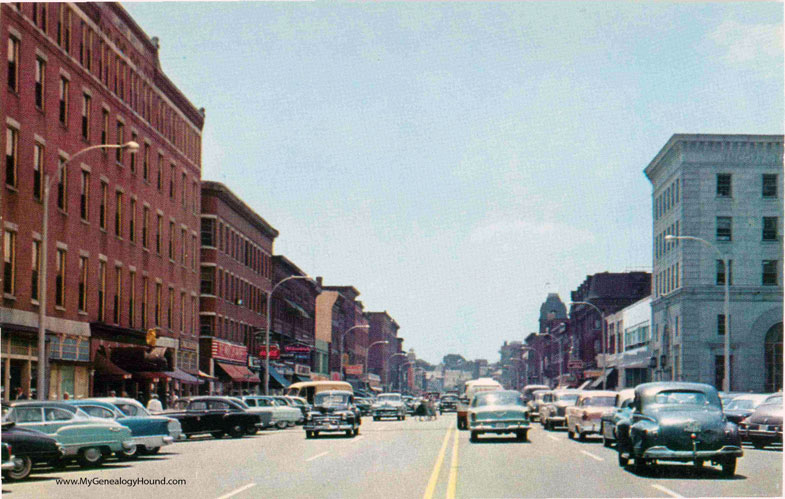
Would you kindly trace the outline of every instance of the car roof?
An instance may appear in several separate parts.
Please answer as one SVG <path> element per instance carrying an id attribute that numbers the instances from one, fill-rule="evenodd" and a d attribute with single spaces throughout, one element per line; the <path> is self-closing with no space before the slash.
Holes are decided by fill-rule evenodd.
<path id="1" fill-rule="evenodd" d="M 116 409 L 115 405 L 109 402 L 103 400 L 91 399 L 81 399 L 77 400 L 69 401 L 69 404 L 77 406 L 91 405 L 98 406 L 113 410 Z"/>
<path id="2" fill-rule="evenodd" d="M 66 402 L 60 401 L 17 401 L 10 404 L 11 407 L 32 407 L 59 408 L 75 412 L 77 407 Z"/>
<path id="3" fill-rule="evenodd" d="M 591 390 L 587 391 L 583 391 L 581 394 L 581 398 L 592 397 L 616 397 L 617 392 L 608 390 L 602 391 L 604 390 Z"/>
<path id="4" fill-rule="evenodd" d="M 716 389 L 710 385 L 702 383 L 680 382 L 651 382 L 638 385 L 635 389 L 636 396 L 651 397 L 663 391 L 678 390 L 684 390 L 704 392 L 716 392 Z"/>
<path id="5" fill-rule="evenodd" d="M 344 390 L 326 390 L 320 392 L 314 395 L 330 394 L 333 395 L 335 394 L 352 396 L 353 392 L 348 391 Z"/>

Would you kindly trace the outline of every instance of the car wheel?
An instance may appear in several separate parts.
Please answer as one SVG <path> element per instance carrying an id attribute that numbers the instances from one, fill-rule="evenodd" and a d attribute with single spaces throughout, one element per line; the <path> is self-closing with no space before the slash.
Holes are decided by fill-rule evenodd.
<path id="1" fill-rule="evenodd" d="M 313 431 L 312 433 L 314 438 L 318 437 L 319 435 L 319 431 Z"/>
<path id="2" fill-rule="evenodd" d="M 693 464 L 695 468 L 699 469 L 703 468 L 704 464 L 704 461 L 701 459 L 696 459 Z"/>
<path id="3" fill-rule="evenodd" d="M 354 436 L 357 436 L 359 433 L 359 426 L 355 428 L 353 432 Z"/>
<path id="4" fill-rule="evenodd" d="M 50 460 L 46 463 L 51 467 L 56 470 L 61 470 L 65 469 L 68 463 L 68 461 L 64 459 L 60 458 Z"/>
<path id="5" fill-rule="evenodd" d="M 729 477 L 733 477 L 735 474 L 737 461 L 737 457 L 728 457 L 721 463 L 723 476 Z"/>
<path id="6" fill-rule="evenodd" d="M 478 441 L 478 437 L 479 433 L 476 431 L 471 431 L 470 438 L 470 442 L 475 443 Z"/>
<path id="7" fill-rule="evenodd" d="M 147 448 L 145 449 L 145 453 L 149 455 L 153 455 L 158 454 L 159 450 L 160 452 L 161 447 L 155 447 L 151 448 Z"/>
<path id="8" fill-rule="evenodd" d="M 757 449 L 763 449 L 765 446 L 765 441 L 755 438 L 757 439 L 751 439 L 751 442 L 753 446 Z"/>
<path id="9" fill-rule="evenodd" d="M 3 473 L 4 477 L 10 480 L 21 480 L 27 478 L 31 472 L 33 463 L 29 456 L 22 457 L 15 457 L 13 461 L 14 465 L 13 469 Z"/>
<path id="10" fill-rule="evenodd" d="M 583 432 L 578 432 L 577 437 L 578 435 L 578 440 L 581 442 L 585 442 L 586 440 L 586 434 Z"/>
<path id="11" fill-rule="evenodd" d="M 249 435 L 254 435 L 258 433 L 258 427 L 254 426 L 248 426 L 246 429 L 246 434 Z"/>
<path id="12" fill-rule="evenodd" d="M 621 451 L 617 451 L 618 457 L 618 463 L 620 467 L 625 467 L 628 465 L 629 461 L 627 457 L 624 457 Z"/>
<path id="13" fill-rule="evenodd" d="M 633 460 L 633 464 L 634 468 L 637 473 L 642 473 L 646 471 L 648 462 L 644 459 L 639 457 L 634 457 Z"/>
<path id="14" fill-rule="evenodd" d="M 84 468 L 98 467 L 102 465 L 104 457 L 100 448 L 96 447 L 88 447 L 90 448 L 82 449 L 79 451 L 77 459 L 80 466 Z"/>
<path id="15" fill-rule="evenodd" d="M 124 450 L 117 453 L 118 458 L 125 460 L 130 460 L 137 459 L 141 453 L 139 445 L 135 445 L 132 450 Z"/>
<path id="16" fill-rule="evenodd" d="M 211 432 L 211 434 L 214 438 L 219 439 L 224 437 L 225 435 L 226 434 L 222 431 L 214 431 L 216 432 Z"/>
<path id="17" fill-rule="evenodd" d="M 288 425 L 286 421 L 279 421 L 274 425 L 279 429 L 285 429 Z"/>
<path id="18" fill-rule="evenodd" d="M 246 432 L 246 431 L 245 427 L 238 423 L 235 423 L 228 431 L 229 435 L 233 438 L 241 438 Z"/>
<path id="19" fill-rule="evenodd" d="M 524 442 L 527 441 L 527 431 L 519 431 L 517 432 L 516 433 L 516 440 L 520 442 Z"/>
<path id="20" fill-rule="evenodd" d="M 313 432 L 308 430 L 305 432 L 306 438 L 307 439 L 312 439 L 313 437 Z"/>
<path id="21" fill-rule="evenodd" d="M 346 436 L 351 438 L 354 437 L 354 433 L 353 430 L 350 429 L 345 431 L 346 435 Z"/>
<path id="22" fill-rule="evenodd" d="M 379 418 L 375 416 L 373 417 L 373 421 L 379 421 Z"/>

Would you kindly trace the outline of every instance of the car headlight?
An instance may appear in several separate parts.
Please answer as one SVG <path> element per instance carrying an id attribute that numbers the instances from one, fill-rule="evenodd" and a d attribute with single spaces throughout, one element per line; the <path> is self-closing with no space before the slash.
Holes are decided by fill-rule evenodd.
<path id="1" fill-rule="evenodd" d="M 173 433 L 181 431 L 181 426 L 179 422 L 175 420 L 171 420 L 173 421 L 169 421 L 167 425 L 167 429 L 170 434 Z"/>

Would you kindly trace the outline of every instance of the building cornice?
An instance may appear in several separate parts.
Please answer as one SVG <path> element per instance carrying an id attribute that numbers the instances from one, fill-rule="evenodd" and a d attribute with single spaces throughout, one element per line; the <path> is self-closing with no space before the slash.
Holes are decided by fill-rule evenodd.
<path id="1" fill-rule="evenodd" d="M 239 198 L 225 185 L 219 182 L 202 180 L 201 185 L 202 198 L 206 195 L 212 195 L 224 202 L 241 215 L 265 235 L 273 239 L 279 235 L 279 232 L 253 210 L 244 202 Z"/>

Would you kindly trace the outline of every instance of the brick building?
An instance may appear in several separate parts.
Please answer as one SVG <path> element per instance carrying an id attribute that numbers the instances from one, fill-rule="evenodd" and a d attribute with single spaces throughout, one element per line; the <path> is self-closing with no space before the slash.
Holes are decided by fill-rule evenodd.
<path id="1" fill-rule="evenodd" d="M 47 295 L 46 325 L 49 366 L 47 397 L 61 397 L 65 391 L 80 397 L 116 388 L 144 398 L 152 391 L 188 391 L 196 381 L 198 294 L 198 236 L 203 110 L 197 110 L 164 74 L 159 64 L 157 39 L 150 39 L 118 3 L 3 3 L 0 7 L 0 35 L 7 50 L 7 62 L 0 68 L 4 89 L 0 94 L 0 111 L 6 160 L 2 173 L 3 299 L 0 317 L 2 329 L 2 379 L 5 399 L 19 386 L 26 394 L 36 385 L 38 309 L 41 292 Z M 47 261 L 41 262 L 44 180 L 53 179 L 49 201 Z M 122 149 L 100 149 L 73 156 L 89 146 L 132 142 L 141 144 L 134 155 Z M 146 329 L 157 328 L 155 349 L 146 344 Z M 38 289 L 41 266 L 46 265 L 48 277 L 46 289 Z"/>
<path id="2" fill-rule="evenodd" d="M 274 241 L 279 232 L 250 208 L 224 185 L 217 182 L 205 181 L 201 183 L 202 198 L 201 211 L 200 328 L 202 347 L 200 354 L 200 366 L 202 371 L 217 379 L 210 381 L 210 391 L 216 393 L 234 393 L 244 390 L 257 391 L 261 380 L 258 375 L 247 368 L 250 364 L 258 367 L 259 346 L 264 344 L 264 338 L 258 334 L 266 329 L 267 295 L 271 292 L 273 271 L 272 254 Z M 271 376 L 271 387 L 277 380 Z"/>
<path id="3" fill-rule="evenodd" d="M 333 323 L 329 361 L 331 378 L 339 377 L 352 382 L 356 385 L 362 376 L 366 360 L 368 341 L 368 331 L 369 327 L 363 312 L 363 303 L 356 299 L 361 293 L 353 286 L 321 286 L 322 293 L 339 293 L 332 310 L 333 318 Z M 341 358 L 342 342 L 344 356 L 343 367 L 345 372 L 341 373 Z"/>
<path id="4" fill-rule="evenodd" d="M 368 337 L 369 345 L 378 341 L 387 341 L 388 343 L 373 347 L 368 353 L 368 374 L 379 378 L 379 384 L 384 387 L 390 386 L 391 379 L 390 366 L 391 362 L 396 363 L 401 362 L 401 356 L 397 357 L 392 361 L 390 359 L 394 354 L 403 352 L 402 343 L 398 341 L 398 331 L 400 327 L 387 311 L 381 312 L 366 312 L 366 317 L 370 327 Z M 369 379 L 369 383 L 374 386 L 375 379 Z"/>

